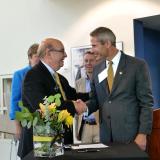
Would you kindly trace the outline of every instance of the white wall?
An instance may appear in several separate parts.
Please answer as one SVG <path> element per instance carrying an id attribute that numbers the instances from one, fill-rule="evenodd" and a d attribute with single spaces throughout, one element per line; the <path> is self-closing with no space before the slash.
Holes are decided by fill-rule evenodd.
<path id="1" fill-rule="evenodd" d="M 71 79 L 70 48 L 77 46 L 85 45 L 89 44 L 89 33 L 94 29 L 99 26 L 105 26 L 109 27 L 114 31 L 117 36 L 117 41 L 123 41 L 124 45 L 124 50 L 127 54 L 134 55 L 133 30 L 133 19 L 142 17 L 155 15 L 160 13 L 160 0 L 0 0 L 0 75 L 5 74 L 12 74 L 16 70 L 26 65 L 28 61 L 27 58 L 27 50 L 30 45 L 35 42 L 40 42 L 43 38 L 50 37 L 54 37 L 59 39 L 63 41 L 65 45 L 68 56 L 67 60 L 65 62 L 65 67 L 61 71 L 69 80 Z M 5 160 L 9 160 L 10 153 L 11 149 L 10 140 L 7 142 L 2 141 L 4 142 L 0 142 L 0 153 L 4 152 L 1 158 Z"/>
<path id="2" fill-rule="evenodd" d="M 0 139 L 0 154 L 1 152 L 0 159 L 3 160 L 20 160 L 20 159 L 17 155 L 18 147 L 18 143 L 15 143 L 13 140 L 9 139 Z"/>
<path id="3" fill-rule="evenodd" d="M 134 55 L 133 28 L 133 19 L 142 17 L 155 15 L 160 13 L 160 0 L 87 0 L 89 1 L 83 0 L 0 0 L 0 69 L 0 74 L 8 74 L 12 73 L 16 70 L 26 65 L 28 61 L 27 58 L 27 50 L 30 45 L 35 42 L 40 42 L 43 38 L 50 37 L 55 37 L 63 41 L 66 48 L 68 54 L 68 58 L 65 62 L 65 67 L 60 71 L 70 80 L 71 76 L 70 72 L 71 68 L 70 59 L 70 48 L 77 46 L 85 45 L 89 44 L 89 33 L 94 29 L 99 26 L 106 26 L 110 28 L 114 31 L 117 36 L 117 41 L 124 41 L 124 50 L 127 54 Z"/>

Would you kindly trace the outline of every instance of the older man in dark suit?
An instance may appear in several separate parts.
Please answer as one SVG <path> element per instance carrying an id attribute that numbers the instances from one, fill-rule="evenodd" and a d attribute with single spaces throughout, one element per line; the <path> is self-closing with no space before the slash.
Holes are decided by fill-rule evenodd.
<path id="1" fill-rule="evenodd" d="M 113 32 L 108 28 L 100 27 L 91 32 L 91 37 L 92 51 L 99 53 L 106 58 L 94 68 L 92 79 L 92 88 L 90 100 L 87 104 L 88 108 L 88 112 L 91 113 L 99 109 L 100 115 L 100 138 L 101 142 L 105 143 L 116 142 L 125 143 L 134 142 L 144 151 L 146 147 L 146 135 L 151 133 L 152 125 L 152 115 L 153 99 L 151 89 L 151 84 L 149 74 L 146 63 L 142 60 L 127 55 L 122 52 L 115 47 L 116 38 Z M 86 104 L 79 100 L 77 104 L 86 106 L 84 105 Z"/>
<path id="2" fill-rule="evenodd" d="M 75 89 L 71 87 L 65 77 L 64 77 L 56 72 L 58 70 L 64 65 L 64 60 L 67 56 L 63 45 L 62 42 L 56 39 L 49 38 L 47 39 L 43 40 L 38 49 L 38 54 L 40 58 L 40 62 L 35 66 L 26 74 L 23 85 L 22 94 L 22 99 L 25 107 L 26 106 L 32 112 L 33 112 L 37 109 L 38 109 L 39 104 L 43 99 L 46 95 L 47 96 L 53 95 L 57 93 L 61 93 L 62 97 L 61 101 L 61 105 L 58 109 L 66 109 L 73 115 L 76 113 L 83 112 L 84 108 L 82 107 L 77 107 L 72 100 L 76 100 L 77 98 L 81 98 L 85 101 L 90 97 L 86 94 L 78 93 L 77 94 Z M 20 142 L 18 155 L 22 158 L 26 155 L 31 151 L 33 150 L 33 136 L 32 129 L 23 128 L 23 129 Z M 71 129 L 64 127 L 65 129 L 64 142 L 65 144 L 69 144 L 73 142 L 73 137 Z M 59 79 L 59 81 L 56 80 Z"/>

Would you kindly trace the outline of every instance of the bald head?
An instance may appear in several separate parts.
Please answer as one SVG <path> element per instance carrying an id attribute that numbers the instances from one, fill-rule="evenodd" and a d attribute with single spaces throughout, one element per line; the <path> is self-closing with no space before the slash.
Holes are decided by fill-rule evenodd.
<path id="1" fill-rule="evenodd" d="M 52 38 L 46 38 L 48 39 L 44 39 L 41 43 L 38 49 L 38 54 L 41 60 L 50 66 L 53 70 L 57 71 L 58 70 L 64 65 L 64 61 L 65 57 L 67 57 L 63 44 L 60 40 Z"/>
<path id="2" fill-rule="evenodd" d="M 43 40 L 39 46 L 38 50 L 38 54 L 40 58 L 44 58 L 44 57 L 46 54 L 46 50 L 50 50 L 51 49 L 56 48 L 61 45 L 62 46 L 63 46 L 62 42 L 60 40 L 52 38 L 47 38 Z"/>

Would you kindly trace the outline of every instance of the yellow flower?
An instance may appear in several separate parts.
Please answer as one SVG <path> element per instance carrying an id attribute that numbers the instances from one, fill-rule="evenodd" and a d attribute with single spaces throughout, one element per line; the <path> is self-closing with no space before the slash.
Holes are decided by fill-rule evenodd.
<path id="1" fill-rule="evenodd" d="M 45 113 L 46 108 L 41 102 L 39 105 L 40 108 L 42 113 Z"/>
<path id="2" fill-rule="evenodd" d="M 56 110 L 56 105 L 57 104 L 53 103 L 48 106 L 48 110 L 51 112 L 55 112 Z"/>
<path id="3" fill-rule="evenodd" d="M 46 127 L 56 132 L 58 131 L 58 132 L 63 130 L 63 125 L 66 125 L 68 128 L 72 126 L 73 124 L 73 118 L 69 112 L 68 113 L 67 109 L 63 110 L 59 110 L 59 108 L 57 107 L 61 106 L 61 102 L 60 99 L 61 95 L 58 93 L 59 94 L 52 95 L 48 97 L 44 97 L 44 102 L 39 103 L 39 109 L 32 113 L 25 107 L 24 107 L 22 103 L 20 104 L 21 106 L 22 111 L 17 111 L 16 115 L 16 119 L 21 122 L 22 126 L 30 128 L 31 126 L 35 127 L 36 126 L 48 126 Z M 26 122 L 28 123 L 23 123 L 24 120 L 28 121 Z M 25 116 L 23 116 L 24 114 L 25 112 Z M 48 131 L 49 130 L 45 131 L 48 132 Z"/>
<path id="4" fill-rule="evenodd" d="M 68 128 L 72 126 L 73 122 L 73 118 L 70 114 L 67 118 L 66 116 L 65 123 L 66 124 Z"/>
<path id="5" fill-rule="evenodd" d="M 58 116 L 58 122 L 61 122 L 64 121 L 69 115 L 70 117 L 70 113 L 66 110 L 68 109 L 60 111 L 59 115 Z"/>

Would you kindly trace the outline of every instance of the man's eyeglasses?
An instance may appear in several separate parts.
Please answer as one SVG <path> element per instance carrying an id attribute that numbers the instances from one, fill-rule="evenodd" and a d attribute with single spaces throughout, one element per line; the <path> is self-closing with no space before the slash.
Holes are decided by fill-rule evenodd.
<path id="1" fill-rule="evenodd" d="M 51 51 L 57 52 L 66 53 L 64 49 L 60 50 L 52 48 L 53 49 L 48 50 Z"/>

